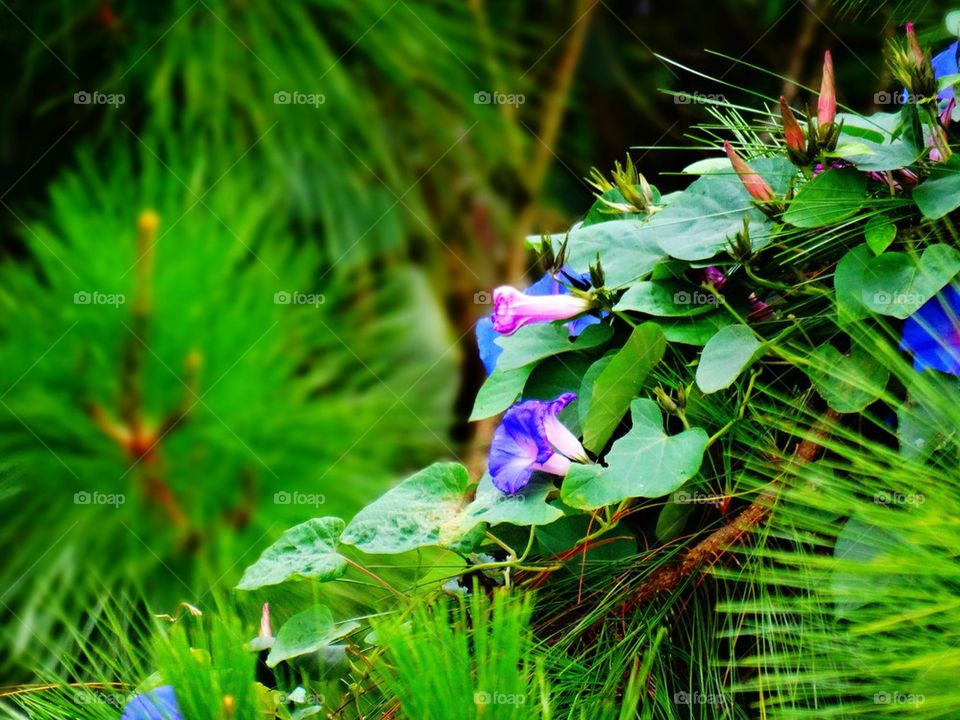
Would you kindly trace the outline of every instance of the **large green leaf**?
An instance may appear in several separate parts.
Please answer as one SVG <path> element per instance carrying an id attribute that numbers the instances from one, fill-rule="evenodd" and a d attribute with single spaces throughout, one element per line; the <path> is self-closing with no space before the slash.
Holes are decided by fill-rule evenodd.
<path id="1" fill-rule="evenodd" d="M 261 587 L 278 584 L 295 577 L 309 578 L 326 581 L 341 577 L 346 572 L 347 560 L 335 550 L 345 526 L 343 520 L 333 517 L 311 519 L 288 530 L 272 545 L 266 549 L 255 563 L 246 569 L 236 589 L 253 590 Z"/>
<path id="2" fill-rule="evenodd" d="M 668 342 L 698 346 L 703 346 L 720 330 L 734 323 L 734 319 L 727 312 L 717 312 L 709 315 L 692 319 L 679 318 L 672 320 L 657 321 Z"/>
<path id="3" fill-rule="evenodd" d="M 553 522 L 563 516 L 563 512 L 558 508 L 547 503 L 548 494 L 557 491 L 550 476 L 536 474 L 529 484 L 516 494 L 508 495 L 502 493 L 493 486 L 489 474 L 485 474 L 478 486 L 475 500 L 464 510 L 467 516 L 477 521 L 493 525 L 506 523 L 520 526 L 545 525 Z"/>
<path id="4" fill-rule="evenodd" d="M 295 615 L 282 625 L 275 638 L 266 662 L 269 667 L 274 667 L 281 661 L 315 652 L 334 641 L 339 635 L 333 616 L 329 608 L 319 604 Z"/>
<path id="5" fill-rule="evenodd" d="M 359 512 L 345 529 L 341 541 L 368 553 L 398 553 L 424 546 L 458 547 L 479 523 L 462 512 L 467 504 L 467 494 L 471 484 L 467 468 L 457 463 L 435 463 L 405 480 Z"/>
<path id="6" fill-rule="evenodd" d="M 592 363 L 583 375 L 578 396 L 577 406 L 580 426 L 582 428 L 586 422 L 589 408 L 592 403 L 592 398 L 595 381 L 612 360 L 618 351 L 612 350 L 602 357 Z"/>
<path id="7" fill-rule="evenodd" d="M 738 176 L 732 172 L 728 174 L 710 174 L 696 180 L 666 208 L 654 216 L 644 228 L 644 233 L 652 235 L 669 256 L 681 260 L 694 261 L 710 258 L 727 247 L 730 241 L 743 227 L 744 216 L 751 220 L 751 237 L 758 247 L 766 241 L 764 226 L 768 224 L 765 217 L 754 207 Z"/>
<path id="8" fill-rule="evenodd" d="M 496 415 L 506 409 L 515 401 L 522 391 L 527 380 L 534 368 L 533 363 L 521 367 L 505 371 L 498 368 L 488 377 L 478 392 L 469 420 L 476 421 Z"/>
<path id="9" fill-rule="evenodd" d="M 901 121 L 899 113 L 877 113 L 868 117 L 845 113 L 839 113 L 836 122 L 842 122 L 842 128 L 835 156 L 854 162 L 861 171 L 886 171 L 910 166 L 923 155 L 924 150 L 918 147 L 909 138 L 898 132 Z"/>
<path id="10" fill-rule="evenodd" d="M 609 340 L 613 332 L 610 326 L 605 324 L 592 325 L 588 327 L 575 339 L 570 339 L 568 331 L 561 323 L 539 323 L 520 328 L 514 335 L 498 338 L 495 342 L 504 349 L 497 361 L 497 370 L 507 371 L 519 368 L 547 357 L 570 351 L 588 349 L 602 344 Z"/>
<path id="11" fill-rule="evenodd" d="M 905 253 L 889 252 L 871 259 L 868 263 L 861 289 L 861 300 L 865 307 L 874 312 L 904 319 L 916 312 L 924 303 L 935 295 L 960 272 L 960 253 L 950 245 L 938 244 L 927 248 L 918 259 Z"/>
<path id="12" fill-rule="evenodd" d="M 953 161 L 946 167 L 939 167 L 932 173 L 930 177 L 914 189 L 912 196 L 918 207 L 925 217 L 932 219 L 939 219 L 960 206 L 960 163 Z"/>
<path id="13" fill-rule="evenodd" d="M 583 427 L 584 447 L 596 453 L 600 452 L 614 432 L 628 409 L 632 400 L 636 397 L 649 373 L 662 359 L 667 343 L 660 328 L 652 321 L 635 328 L 625 344 L 610 360 L 593 382 L 589 406 Z"/>
<path id="14" fill-rule="evenodd" d="M 585 271 L 599 256 L 605 272 L 607 287 L 621 287 L 647 274 L 666 257 L 654 237 L 642 232 L 646 222 L 635 219 L 618 219 L 589 225 L 583 224 L 573 229 L 568 233 L 551 236 L 551 241 L 557 250 L 566 240 L 568 252 L 567 262 L 579 271 Z"/>
<path id="15" fill-rule="evenodd" d="M 736 379 L 756 358 L 763 349 L 763 345 L 758 341 L 750 328 L 743 325 L 733 325 L 722 329 L 708 341 L 702 352 L 696 374 L 696 383 L 701 390 L 707 394 L 729 387 Z"/>
<path id="16" fill-rule="evenodd" d="M 862 302 L 863 289 L 869 267 L 870 262 L 874 256 L 868 245 L 864 244 L 856 247 L 846 253 L 837 264 L 834 276 L 834 283 L 838 321 L 842 324 L 853 322 L 869 316 L 870 311 Z"/>
<path id="17" fill-rule="evenodd" d="M 687 429 L 675 436 L 669 436 L 664 432 L 660 408 L 650 399 L 636 399 L 631 405 L 632 428 L 625 436 L 616 441 L 605 459 L 608 466 L 573 464 L 562 486 L 561 497 L 569 506 L 584 509 L 594 509 L 634 497 L 658 497 L 671 493 L 696 474 L 701 464 L 708 437 L 702 428 Z"/>
<path id="18" fill-rule="evenodd" d="M 617 220 L 591 225 L 582 224 L 565 235 L 552 236 L 551 241 L 557 249 L 568 236 L 569 262 L 576 268 L 586 268 L 599 255 L 606 273 L 606 283 L 610 288 L 622 287 L 649 274 L 655 266 L 668 256 L 683 260 L 699 260 L 712 257 L 725 248 L 732 237 L 743 228 L 743 217 L 749 217 L 751 224 L 751 237 L 756 248 L 762 247 L 767 241 L 769 224 L 764 215 L 756 209 L 737 175 L 728 167 L 726 172 L 711 173 L 698 178 L 683 191 L 672 195 L 666 207 L 645 220 Z M 784 158 L 765 158 L 752 161 L 753 167 L 769 181 L 777 193 L 783 193 L 795 171 Z"/>
<path id="19" fill-rule="evenodd" d="M 631 286 L 621 297 L 613 309 L 617 311 L 632 311 L 659 317 L 683 317 L 701 315 L 716 309 L 716 297 L 705 290 L 677 283 L 652 280 L 639 282 Z"/>
<path id="20" fill-rule="evenodd" d="M 659 542 L 667 543 L 679 537 L 683 534 L 689 518 L 695 507 L 691 502 L 678 502 L 672 495 L 660 512 L 655 528 L 655 534 Z"/>
<path id="21" fill-rule="evenodd" d="M 834 549 L 834 557 L 838 560 L 830 580 L 830 588 L 835 601 L 834 613 L 841 619 L 864 604 L 863 598 L 872 596 L 877 586 L 893 585 L 904 580 L 892 574 L 864 571 L 871 563 L 878 563 L 889 557 L 890 550 L 903 543 L 902 539 L 883 528 L 852 517 L 845 524 L 838 536 Z"/>
<path id="22" fill-rule="evenodd" d="M 868 220 L 864 229 L 864 234 L 867 246 L 873 251 L 875 255 L 880 255 L 888 248 L 895 238 L 897 233 L 897 227 L 893 220 L 887 216 L 883 215 L 875 215 Z"/>
<path id="23" fill-rule="evenodd" d="M 797 227 L 806 228 L 813 228 L 836 224 L 858 212 L 866 203 L 866 177 L 863 173 L 851 168 L 843 169 L 826 169 L 801 188 L 789 205 L 784 216 L 784 221 Z"/>
<path id="24" fill-rule="evenodd" d="M 849 413 L 860 412 L 877 399 L 883 391 L 889 378 L 889 371 L 880 360 L 858 346 L 853 347 L 849 356 L 845 356 L 832 345 L 827 344 L 816 348 L 809 357 L 810 365 L 806 371 L 815 388 L 831 408 L 841 413 Z"/>

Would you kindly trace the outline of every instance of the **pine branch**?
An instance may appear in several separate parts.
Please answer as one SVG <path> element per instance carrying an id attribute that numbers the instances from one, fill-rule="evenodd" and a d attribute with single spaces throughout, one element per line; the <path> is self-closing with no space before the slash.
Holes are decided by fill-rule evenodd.
<path id="1" fill-rule="evenodd" d="M 625 615 L 641 604 L 648 602 L 660 595 L 673 592 L 687 579 L 704 566 L 711 566 L 723 560 L 731 548 L 745 536 L 753 532 L 763 525 L 775 506 L 783 481 L 779 479 L 773 482 L 752 504 L 745 509 L 729 524 L 717 530 L 685 553 L 680 561 L 658 568 L 619 609 L 618 615 Z M 797 445 L 793 456 L 795 464 L 806 464 L 815 461 L 822 450 L 822 442 L 829 435 L 830 427 L 840 416 L 833 410 L 827 410 L 813 428 L 811 437 L 806 438 Z"/>

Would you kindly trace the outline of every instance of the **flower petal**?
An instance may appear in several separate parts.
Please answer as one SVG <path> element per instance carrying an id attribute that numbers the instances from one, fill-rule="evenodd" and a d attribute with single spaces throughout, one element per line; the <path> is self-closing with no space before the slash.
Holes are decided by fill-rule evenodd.
<path id="1" fill-rule="evenodd" d="M 515 493 L 528 484 L 534 471 L 539 470 L 565 476 L 569 463 L 564 455 L 555 452 L 548 435 L 547 424 L 560 423 L 555 416 L 577 397 L 571 393 L 565 393 L 553 401 L 529 400 L 517 403 L 508 409 L 494 433 L 488 457 L 488 467 L 494 487 L 506 493 Z M 580 445 L 573 436 L 569 434 L 575 444 Z"/>
<path id="2" fill-rule="evenodd" d="M 475 326 L 475 332 L 479 355 L 488 375 L 493 373 L 496 367 L 496 363 L 503 348 L 494 342 L 500 335 L 494 329 L 492 317 L 488 316 L 478 320 Z"/>
<path id="3" fill-rule="evenodd" d="M 137 695 L 128 702 L 121 716 L 121 720 L 183 720 L 180 712 L 173 687 L 168 685 L 164 685 L 142 694 Z"/>
<path id="4" fill-rule="evenodd" d="M 933 58 L 932 62 L 935 78 L 939 79 L 946 76 L 960 74 L 960 68 L 958 68 L 958 54 L 960 54 L 960 41 L 955 41 L 944 50 Z M 954 91 L 951 85 L 938 92 L 938 99 L 949 99 L 954 97 Z"/>
<path id="5" fill-rule="evenodd" d="M 960 293 L 955 286 L 948 286 L 941 293 L 927 301 L 919 310 L 905 321 L 900 348 L 913 356 L 914 368 L 918 371 L 933 369 L 960 376 Z"/>

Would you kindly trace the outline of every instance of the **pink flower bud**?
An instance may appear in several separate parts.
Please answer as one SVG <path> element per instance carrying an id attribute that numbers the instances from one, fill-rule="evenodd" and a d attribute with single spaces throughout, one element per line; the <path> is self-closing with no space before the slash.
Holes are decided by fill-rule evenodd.
<path id="1" fill-rule="evenodd" d="M 834 74 L 832 59 L 830 52 L 826 50 L 825 54 L 820 92 L 818 103 L 818 122 L 819 126 L 825 126 L 834 122 L 836 114 L 836 100 Z"/>
<path id="2" fill-rule="evenodd" d="M 912 22 L 906 22 L 906 33 L 912 54 L 917 68 L 921 68 L 924 63 L 924 56 L 917 37 L 916 35 L 914 26 Z"/>
<path id="3" fill-rule="evenodd" d="M 728 141 L 724 141 L 724 149 L 733 167 L 749 194 L 756 200 L 760 202 L 769 202 L 776 199 L 775 193 L 770 185 L 758 174 L 737 154 Z"/>
<path id="4" fill-rule="evenodd" d="M 805 152 L 805 138 L 803 130 L 783 96 L 780 96 L 780 112 L 781 116 L 785 142 L 789 150 L 801 154 Z"/>

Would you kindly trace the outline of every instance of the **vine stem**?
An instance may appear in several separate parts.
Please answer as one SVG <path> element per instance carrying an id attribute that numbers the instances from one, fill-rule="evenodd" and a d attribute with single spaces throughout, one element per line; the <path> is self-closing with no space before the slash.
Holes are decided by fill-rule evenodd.
<path id="1" fill-rule="evenodd" d="M 354 568 L 373 580 L 378 584 L 388 590 L 400 599 L 406 599 L 406 595 L 398 590 L 385 580 L 379 576 L 358 563 L 348 558 L 345 558 L 348 565 Z"/>

